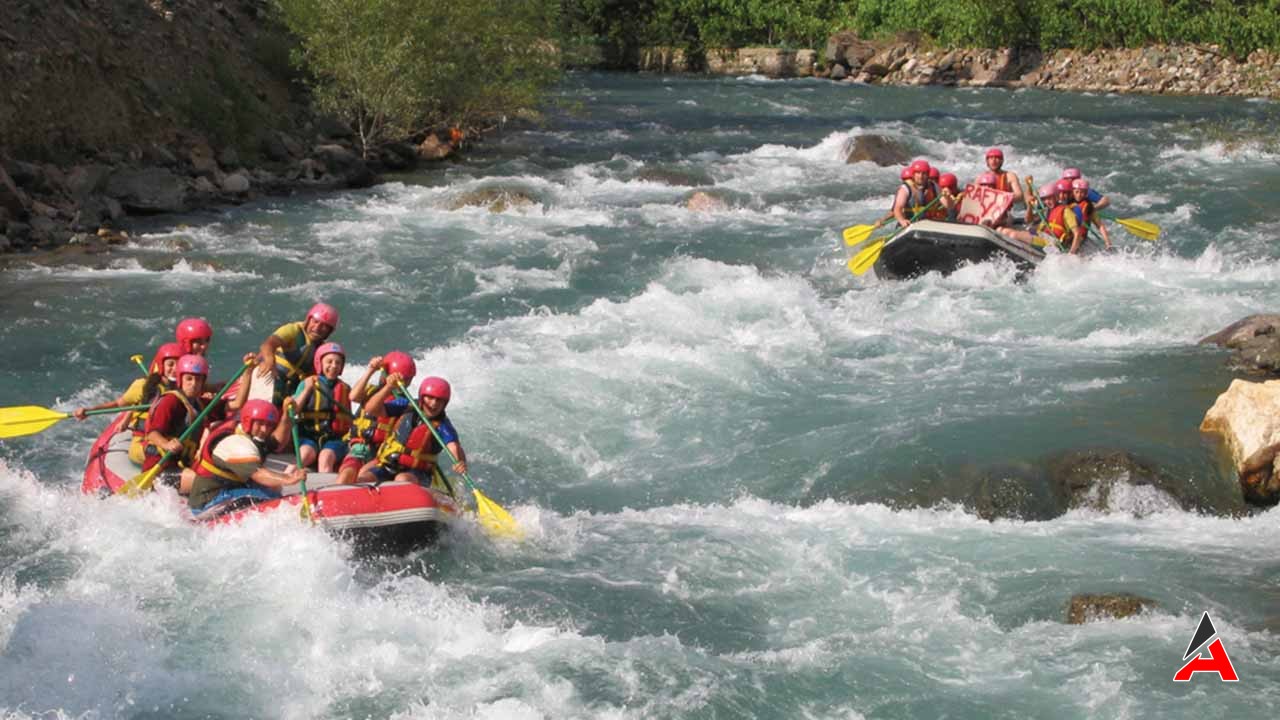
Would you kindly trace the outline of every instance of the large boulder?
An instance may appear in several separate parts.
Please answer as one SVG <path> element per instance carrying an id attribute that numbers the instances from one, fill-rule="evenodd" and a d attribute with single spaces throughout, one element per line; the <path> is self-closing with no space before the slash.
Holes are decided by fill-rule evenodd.
<path id="1" fill-rule="evenodd" d="M 1280 376 L 1280 314 L 1256 314 L 1244 318 L 1219 331 L 1199 340 L 1199 344 L 1220 346 L 1234 350 L 1229 362 L 1233 368 L 1270 377 Z"/>
<path id="2" fill-rule="evenodd" d="M 25 218 L 28 212 L 29 200 L 24 192 L 18 188 L 2 166 L 0 168 L 0 208 L 4 208 L 12 218 Z"/>
<path id="3" fill-rule="evenodd" d="M 186 185 L 182 178 L 165 168 L 148 168 L 144 169 L 123 169 L 113 172 L 106 184 L 105 195 L 119 201 L 126 211 L 142 214 L 151 214 L 181 212 L 186 209 Z"/>
<path id="4" fill-rule="evenodd" d="M 453 198 L 448 207 L 452 210 L 456 210 L 466 206 L 485 207 L 491 212 L 497 213 L 504 212 L 509 209 L 529 207 L 535 205 L 536 201 L 523 190 L 492 186 L 466 191 Z"/>
<path id="5" fill-rule="evenodd" d="M 899 141 L 884 136 L 871 134 L 856 136 L 846 147 L 846 163 L 870 162 L 883 167 L 904 164 L 910 160 L 911 156 L 909 149 Z"/>
<path id="6" fill-rule="evenodd" d="M 1229 460 L 1239 479 L 1245 500 L 1251 504 L 1265 506 L 1275 505 L 1280 499 L 1280 474 L 1276 459 L 1280 451 L 1280 379 L 1258 383 L 1234 379 L 1225 393 L 1221 394 L 1206 414 L 1200 426 L 1202 432 L 1218 435 L 1222 438 Z"/>
<path id="7" fill-rule="evenodd" d="M 861 39 L 852 31 L 841 31 L 830 36 L 825 49 L 824 58 L 828 65 L 839 65 L 856 71 L 876 53 L 876 47 L 871 43 Z"/>
<path id="8" fill-rule="evenodd" d="M 1121 619 L 1135 615 L 1157 606 L 1156 601 L 1140 596 L 1121 593 L 1114 594 L 1079 594 L 1072 597 L 1068 603 L 1066 623 L 1076 625 L 1104 619 Z"/>
<path id="9" fill-rule="evenodd" d="M 348 187 L 367 187 L 375 183 L 376 177 L 362 158 L 342 145 L 334 144 L 323 144 L 316 146 L 313 150 L 313 154 L 342 185 Z"/>

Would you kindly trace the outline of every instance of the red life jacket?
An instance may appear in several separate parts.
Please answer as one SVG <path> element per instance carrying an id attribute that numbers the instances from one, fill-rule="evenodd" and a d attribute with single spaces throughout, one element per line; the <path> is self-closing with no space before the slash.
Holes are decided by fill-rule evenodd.
<path id="1" fill-rule="evenodd" d="M 394 470 L 393 464 L 409 469 L 428 471 L 435 467 L 438 453 L 443 449 L 430 430 L 416 414 L 402 416 L 393 436 L 387 438 L 383 443 L 378 454 L 380 464 Z M 446 416 L 442 415 L 431 420 L 432 426 L 438 428 Z"/>
<path id="2" fill-rule="evenodd" d="M 922 188 L 916 187 L 913 182 L 907 180 L 905 184 L 908 189 L 908 195 L 904 210 L 909 217 L 916 217 L 938 197 L 939 192 L 936 184 L 930 181 Z"/>
<path id="3" fill-rule="evenodd" d="M 1064 217 L 1065 213 L 1069 206 L 1065 204 L 1060 204 L 1052 208 L 1047 218 L 1047 225 L 1042 226 L 1044 230 L 1054 237 L 1060 242 L 1064 242 L 1071 239 L 1071 231 L 1068 227 Z"/>
<path id="4" fill-rule="evenodd" d="M 996 174 L 997 178 L 995 189 L 1006 192 L 1013 192 L 1014 188 L 1009 178 L 1009 173 L 1005 171 L 1002 171 Z"/>

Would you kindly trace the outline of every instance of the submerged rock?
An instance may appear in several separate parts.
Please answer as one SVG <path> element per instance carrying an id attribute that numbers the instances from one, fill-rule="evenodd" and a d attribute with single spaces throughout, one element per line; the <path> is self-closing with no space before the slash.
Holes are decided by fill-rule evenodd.
<path id="1" fill-rule="evenodd" d="M 850 164 L 861 162 L 871 162 L 883 167 L 906 164 L 911 158 L 910 150 L 900 141 L 879 135 L 870 134 L 857 136 L 846 147 L 846 162 Z"/>
<path id="2" fill-rule="evenodd" d="M 1185 510 L 1191 509 L 1194 504 L 1185 498 L 1177 482 L 1158 468 L 1121 450 L 1086 450 L 1072 452 L 1049 459 L 1048 466 L 1050 488 L 1065 511 L 1074 509 L 1085 508 L 1106 512 L 1130 512 L 1139 516 L 1175 507 Z M 1141 490 L 1138 495 L 1128 493 L 1123 504 L 1118 497 L 1120 488 Z"/>
<path id="3" fill-rule="evenodd" d="M 480 207 L 487 207 L 489 211 L 495 213 L 504 212 L 509 209 L 529 207 L 534 205 L 538 202 L 523 190 L 512 189 L 497 187 L 488 187 L 466 191 L 454 197 L 449 204 L 449 209 L 454 210 L 469 206 Z"/>
<path id="4" fill-rule="evenodd" d="M 1119 593 L 1115 594 L 1079 594 L 1072 597 L 1067 606 L 1066 623 L 1077 625 L 1105 619 L 1121 619 L 1141 613 L 1158 605 L 1154 600 L 1136 595 Z"/>
<path id="5" fill-rule="evenodd" d="M 727 201 L 723 198 L 710 192 L 698 190 L 692 193 L 685 201 L 685 207 L 690 210 L 696 212 L 704 212 L 709 213 L 726 211 L 730 207 Z"/>
<path id="6" fill-rule="evenodd" d="M 1276 459 L 1280 452 L 1280 380 L 1261 382 L 1234 380 L 1225 392 L 1221 394 L 1206 414 L 1200 426 L 1202 432 L 1213 434 L 1221 438 L 1230 462 L 1236 473 L 1246 502 L 1261 506 L 1275 505 L 1280 499 L 1280 473 Z"/>
<path id="7" fill-rule="evenodd" d="M 656 166 L 651 166 L 640 169 L 635 176 L 637 180 L 660 183 L 672 186 L 678 186 L 693 187 L 713 184 L 713 179 L 705 172 L 682 168 L 675 168 Z"/>

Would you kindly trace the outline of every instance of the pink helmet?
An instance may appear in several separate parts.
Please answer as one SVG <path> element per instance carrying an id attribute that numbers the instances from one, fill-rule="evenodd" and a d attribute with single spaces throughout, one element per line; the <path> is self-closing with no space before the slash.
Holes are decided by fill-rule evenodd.
<path id="1" fill-rule="evenodd" d="M 958 186 L 958 179 L 953 173 L 943 173 L 939 178 L 939 186 L 942 188 L 948 188 L 954 191 Z"/>
<path id="2" fill-rule="evenodd" d="M 940 172 L 938 168 L 931 166 L 928 172 L 929 178 L 935 181 L 939 180 L 940 176 Z"/>
<path id="3" fill-rule="evenodd" d="M 419 401 L 423 401 L 428 397 L 439 398 L 447 403 L 451 397 L 451 386 L 447 381 L 439 377 L 432 376 L 425 379 L 422 383 L 419 390 Z"/>
<path id="4" fill-rule="evenodd" d="M 999 158 L 1003 163 L 1004 157 L 1003 151 L 998 148 L 992 148 L 986 151 L 986 159 L 995 158 Z"/>
<path id="5" fill-rule="evenodd" d="M 336 308 L 326 303 L 321 302 L 314 304 L 307 314 L 306 319 L 314 319 L 335 329 L 337 328 L 339 321 L 339 314 Z"/>
<path id="6" fill-rule="evenodd" d="M 904 181 L 911 179 L 912 175 L 911 170 L 909 166 L 903 168 L 900 174 L 900 179 Z"/>
<path id="7" fill-rule="evenodd" d="M 386 354 L 383 359 L 383 369 L 386 374 L 399 374 L 405 383 L 410 383 L 416 375 L 416 365 L 413 359 L 406 353 L 399 351 L 391 351 Z"/>
<path id="8" fill-rule="evenodd" d="M 922 159 L 917 159 L 910 164 L 909 170 L 911 174 L 920 173 L 928 173 L 930 169 L 930 166 L 928 162 Z"/>
<path id="9" fill-rule="evenodd" d="M 1074 180 L 1083 177 L 1081 172 L 1078 168 L 1071 167 L 1064 169 L 1062 175 L 1062 179 L 1069 180 Z"/>
<path id="10" fill-rule="evenodd" d="M 1056 186 L 1057 182 L 1050 182 L 1041 186 L 1038 191 L 1038 196 L 1041 198 L 1053 198 L 1056 194 L 1057 190 Z"/>
<path id="11" fill-rule="evenodd" d="M 207 377 L 209 369 L 209 365 L 206 359 L 202 356 L 190 354 L 186 354 L 179 358 L 176 368 L 176 374 L 180 379 L 183 375 L 190 374 Z"/>
<path id="12" fill-rule="evenodd" d="M 251 431 L 252 423 L 256 421 L 266 422 L 274 429 L 280 418 L 279 410 L 269 401 L 260 399 L 253 399 L 246 402 L 240 412 L 240 427 L 247 433 Z"/>
<path id="13" fill-rule="evenodd" d="M 157 350 L 149 370 L 149 374 L 163 374 L 165 360 L 178 359 L 184 354 L 181 346 L 175 342 L 162 344 Z"/>
<path id="14" fill-rule="evenodd" d="M 984 186 L 994 187 L 997 183 L 997 176 L 993 173 L 987 172 L 981 174 L 977 179 L 977 185 Z"/>
<path id="15" fill-rule="evenodd" d="M 1059 180 L 1054 185 L 1057 193 L 1071 193 L 1071 181 L 1065 180 Z"/>
<path id="16" fill-rule="evenodd" d="M 1082 178 L 1071 180 L 1071 186 L 1072 190 L 1089 190 L 1089 184 L 1087 180 Z"/>
<path id="17" fill-rule="evenodd" d="M 316 372 L 320 372 L 320 367 L 324 357 L 330 354 L 336 354 L 341 355 L 345 362 L 346 356 L 344 348 L 339 344 L 335 342 L 327 342 L 318 347 L 313 356 L 313 368 Z"/>
<path id="18" fill-rule="evenodd" d="M 192 317 L 182 320 L 178 325 L 175 331 L 175 338 L 185 352 L 189 351 L 191 341 L 200 340 L 209 343 L 213 334 L 212 326 L 203 318 Z"/>

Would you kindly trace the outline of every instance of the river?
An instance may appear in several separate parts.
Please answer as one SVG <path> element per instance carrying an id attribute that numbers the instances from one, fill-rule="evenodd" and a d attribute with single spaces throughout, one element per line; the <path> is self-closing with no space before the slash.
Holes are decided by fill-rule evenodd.
<path id="1" fill-rule="evenodd" d="M 1194 342 L 1247 314 L 1280 308 L 1280 248 L 1271 225 L 1280 164 L 1267 146 L 1222 136 L 1275 105 L 1235 99 L 1056 94 L 1030 90 L 865 87 L 821 81 L 588 74 L 569 75 L 540 126 L 513 124 L 454 163 L 395 177 L 367 190 L 269 200 L 147 225 L 105 268 L 16 266 L 0 273 L 0 405 L 71 407 L 110 400 L 134 377 L 129 355 L 152 352 L 184 315 L 204 315 L 214 324 L 213 376 L 229 376 L 239 356 L 320 298 L 339 306 L 352 379 L 372 355 L 400 347 L 455 386 L 450 410 L 483 491 L 512 512 L 528 535 L 522 543 L 495 542 L 464 526 L 437 549 L 406 558 L 359 560 L 348 546 L 281 513 L 210 531 L 185 524 L 166 497 L 103 501 L 78 494 L 85 453 L 103 421 L 65 422 L 36 436 L 0 442 L 0 708 L 5 718 L 1021 718 L 1270 717 L 1280 700 L 1278 511 L 1248 513 L 1197 423 L 1230 380 L 1221 352 Z M 883 215 L 899 169 L 844 163 L 845 144 L 864 132 L 892 136 L 966 181 L 980 171 L 987 146 L 1001 145 L 1010 168 L 1043 183 L 1073 164 L 1110 196 L 1119 214 L 1159 223 L 1165 233 L 1153 244 L 1111 227 L 1119 251 L 1090 259 L 1053 255 L 1024 282 L 998 262 L 893 284 L 849 273 L 839 230 Z M 1166 473 L 1175 493 L 1116 478 L 1105 510 L 1053 507 L 1044 468 L 1069 452 L 1125 450 Z M 1171 682 L 1203 611 L 1210 612 L 1241 682 Z M 1145 615 L 1076 626 L 1062 622 L 1074 593 L 1133 592 L 1159 603 Z M 1018 515 L 986 520 L 974 503 L 1002 486 L 1023 493 Z M 524 194 L 534 203 L 497 212 L 457 203 L 475 191 Z M 684 208 L 693 185 L 717 191 L 729 207 L 713 213 Z M 173 271 L 147 269 L 181 254 Z"/>

